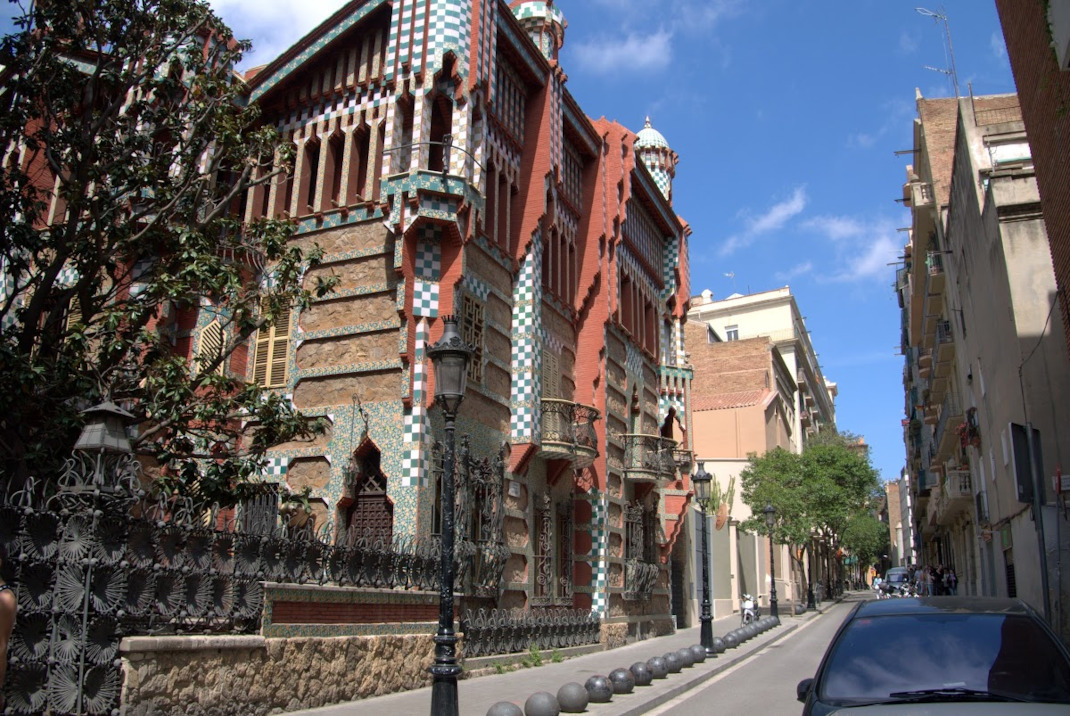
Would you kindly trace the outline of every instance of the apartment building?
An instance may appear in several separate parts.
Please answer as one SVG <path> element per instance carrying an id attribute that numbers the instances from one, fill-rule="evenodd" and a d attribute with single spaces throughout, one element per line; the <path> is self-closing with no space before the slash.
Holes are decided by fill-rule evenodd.
<path id="1" fill-rule="evenodd" d="M 902 309 L 907 462 L 912 482 L 915 545 L 920 563 L 953 565 L 966 593 L 1021 597 L 1065 627 L 1065 616 L 1051 612 L 1062 600 L 1060 515 L 1055 508 L 1052 481 L 1070 445 L 1066 440 L 1067 410 L 1060 398 L 1070 387 L 1062 327 L 1055 315 L 1056 286 L 1031 153 L 1016 95 L 927 100 L 918 93 L 914 135 L 914 163 L 908 166 L 902 197 L 912 214 L 911 235 L 896 283 Z M 1036 437 L 1030 447 L 1028 427 Z"/>

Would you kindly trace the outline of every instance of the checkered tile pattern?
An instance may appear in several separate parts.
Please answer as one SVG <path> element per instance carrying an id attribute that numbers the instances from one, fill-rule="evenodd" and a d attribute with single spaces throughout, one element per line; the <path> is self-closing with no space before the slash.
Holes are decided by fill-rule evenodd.
<path id="1" fill-rule="evenodd" d="M 590 495 L 592 506 L 592 514 L 590 526 L 592 541 L 592 547 L 588 557 L 592 566 L 592 611 L 599 614 L 606 614 L 608 607 L 608 539 L 609 535 L 608 516 L 608 497 L 606 493 L 599 494 L 595 492 Z"/>
<path id="2" fill-rule="evenodd" d="M 415 266 L 415 275 L 426 280 L 436 282 L 441 279 L 441 229 L 432 225 L 426 225 L 423 232 L 423 236 L 417 246 Z"/>
<path id="3" fill-rule="evenodd" d="M 80 276 L 76 268 L 67 266 L 60 271 L 56 279 L 56 286 L 63 288 L 68 288 L 72 286 L 78 281 Z"/>
<path id="4" fill-rule="evenodd" d="M 626 344 L 626 368 L 629 373 L 636 377 L 640 377 L 642 374 L 643 356 L 639 349 L 634 346 L 629 340 Z"/>
<path id="5" fill-rule="evenodd" d="M 512 348 L 511 352 L 512 372 L 511 403 L 512 412 L 510 430 L 515 441 L 537 441 L 540 421 L 536 419 L 536 397 L 541 393 L 541 280 L 542 242 L 538 233 L 533 238 L 531 251 L 524 259 L 514 290 L 512 321 Z"/>
<path id="6" fill-rule="evenodd" d="M 678 320 L 674 322 L 675 344 L 676 365 L 681 366 L 685 365 L 687 361 L 685 340 L 684 333 L 684 320 Z"/>
<path id="7" fill-rule="evenodd" d="M 289 457 L 272 457 L 267 460 L 265 468 L 261 475 L 264 479 L 271 479 L 279 481 L 284 481 L 288 471 Z"/>
<path id="8" fill-rule="evenodd" d="M 424 437 L 430 434 L 425 406 L 426 384 L 426 350 L 429 333 L 429 327 L 426 319 L 421 319 L 416 327 L 414 358 L 412 369 L 412 407 L 405 412 L 403 432 L 403 453 L 401 469 L 401 486 L 406 487 L 426 486 L 429 474 L 427 452 L 424 448 Z"/>
<path id="9" fill-rule="evenodd" d="M 471 25 L 471 0 L 436 0 L 431 11 L 430 24 L 430 35 L 428 39 L 428 52 L 434 64 L 434 71 L 440 69 L 439 59 L 446 51 L 451 50 L 458 54 L 460 68 L 467 68 L 470 45 Z"/>
<path id="10" fill-rule="evenodd" d="M 471 275 L 463 276 L 462 283 L 462 287 L 480 301 L 485 303 L 489 299 L 490 288 L 486 283 Z"/>
<path id="11" fill-rule="evenodd" d="M 434 318 L 438 316 L 440 284 L 434 282 L 430 282 L 419 280 L 415 280 L 414 284 L 413 307 L 413 315 L 430 318 Z"/>

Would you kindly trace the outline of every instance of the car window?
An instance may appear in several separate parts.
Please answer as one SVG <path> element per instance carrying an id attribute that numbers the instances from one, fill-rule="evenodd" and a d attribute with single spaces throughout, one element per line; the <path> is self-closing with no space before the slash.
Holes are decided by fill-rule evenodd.
<path id="1" fill-rule="evenodd" d="M 820 701 L 837 705 L 883 700 L 893 692 L 958 688 L 1009 694 L 1035 701 L 1070 703 L 1070 665 L 1047 633 L 1029 617 L 980 614 L 924 614 L 856 618 L 844 630 L 831 651 L 817 686 Z"/>

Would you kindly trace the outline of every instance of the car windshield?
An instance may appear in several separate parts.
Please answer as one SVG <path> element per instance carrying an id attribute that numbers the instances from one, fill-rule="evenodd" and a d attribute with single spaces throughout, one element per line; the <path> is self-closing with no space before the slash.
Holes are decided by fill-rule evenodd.
<path id="1" fill-rule="evenodd" d="M 829 656 L 818 688 L 820 701 L 838 705 L 917 699 L 920 692 L 930 692 L 934 699 L 969 691 L 1032 701 L 1070 703 L 1070 665 L 1049 635 L 1028 616 L 992 614 L 939 613 L 935 614 L 904 614 L 854 619 L 843 631 Z"/>
<path id="2" fill-rule="evenodd" d="M 908 581 L 909 578 L 907 572 L 897 572 L 895 573 L 889 573 L 887 576 L 886 581 L 894 583 L 899 583 Z"/>

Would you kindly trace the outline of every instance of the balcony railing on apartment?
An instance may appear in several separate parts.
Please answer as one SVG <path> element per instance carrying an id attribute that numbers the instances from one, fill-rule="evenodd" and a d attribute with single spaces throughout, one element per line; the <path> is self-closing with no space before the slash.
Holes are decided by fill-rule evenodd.
<path id="1" fill-rule="evenodd" d="M 656 435 L 642 434 L 623 434 L 619 437 L 624 441 L 625 452 L 624 469 L 626 478 L 638 481 L 666 481 L 675 479 L 677 466 L 674 454 L 677 444 L 675 440 Z"/>
<path id="2" fill-rule="evenodd" d="M 962 411 L 956 394 L 948 392 L 940 409 L 939 417 L 934 434 L 934 441 L 937 446 L 937 455 L 947 457 L 953 453 L 959 441 L 956 429 L 963 419 Z"/>
<path id="3" fill-rule="evenodd" d="M 600 417 L 600 412 L 592 407 L 562 399 L 542 398 L 541 403 L 541 423 L 542 435 L 540 455 L 552 459 L 569 459 L 578 466 L 588 465 L 598 456 L 597 439 L 594 424 Z"/>

